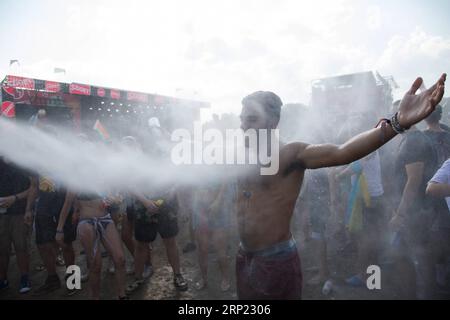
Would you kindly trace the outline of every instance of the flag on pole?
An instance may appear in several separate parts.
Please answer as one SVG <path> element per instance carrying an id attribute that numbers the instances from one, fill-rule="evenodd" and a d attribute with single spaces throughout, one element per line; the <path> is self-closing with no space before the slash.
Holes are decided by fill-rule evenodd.
<path id="1" fill-rule="evenodd" d="M 101 137 L 101 138 L 105 140 L 109 140 L 110 138 L 110 136 L 106 129 L 101 123 L 99 120 L 96 120 L 96 121 L 93 128 Z"/>
<path id="2" fill-rule="evenodd" d="M 15 59 L 11 60 L 10 59 L 10 63 L 9 66 L 14 65 L 12 64 L 16 63 L 20 66 L 19 60 Z"/>
<path id="3" fill-rule="evenodd" d="M 62 73 L 66 74 L 66 70 L 62 68 L 54 68 L 54 73 Z"/>

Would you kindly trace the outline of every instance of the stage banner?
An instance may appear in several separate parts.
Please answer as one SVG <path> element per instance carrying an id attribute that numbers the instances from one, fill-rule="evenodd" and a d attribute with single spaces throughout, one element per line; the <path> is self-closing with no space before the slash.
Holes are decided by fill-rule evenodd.
<path id="1" fill-rule="evenodd" d="M 59 92 L 61 91 L 61 87 L 59 82 L 47 81 L 45 81 L 45 90 L 51 92 Z"/>
<path id="2" fill-rule="evenodd" d="M 97 96 L 101 97 L 105 97 L 106 95 L 105 89 L 103 88 L 97 88 Z"/>
<path id="3" fill-rule="evenodd" d="M 121 94 L 119 90 L 114 89 L 110 89 L 110 95 L 112 99 L 119 99 L 121 98 Z"/>
<path id="4" fill-rule="evenodd" d="M 35 89 L 35 83 L 34 79 L 27 78 L 23 77 L 15 76 L 8 75 L 6 78 L 6 83 L 7 81 L 8 86 L 18 88 L 33 90 Z"/>
<path id="5" fill-rule="evenodd" d="M 127 92 L 127 99 L 131 101 L 135 101 L 144 103 L 148 103 L 149 99 L 148 100 L 148 95 L 143 93 L 133 92 Z"/>
<path id="6" fill-rule="evenodd" d="M 91 91 L 91 89 L 90 85 L 79 84 L 75 83 L 71 83 L 69 86 L 69 92 L 70 94 L 85 95 L 87 96 L 90 95 Z"/>

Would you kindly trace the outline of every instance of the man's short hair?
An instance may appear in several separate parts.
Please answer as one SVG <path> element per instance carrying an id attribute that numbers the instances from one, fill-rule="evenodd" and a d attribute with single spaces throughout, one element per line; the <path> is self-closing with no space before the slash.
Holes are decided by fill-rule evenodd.
<path id="1" fill-rule="evenodd" d="M 245 97 L 242 101 L 242 105 L 246 105 L 251 102 L 255 102 L 263 106 L 266 113 L 270 118 L 274 118 L 277 124 L 280 120 L 281 106 L 283 105 L 282 101 L 279 96 L 272 92 L 266 91 L 257 91 Z"/>

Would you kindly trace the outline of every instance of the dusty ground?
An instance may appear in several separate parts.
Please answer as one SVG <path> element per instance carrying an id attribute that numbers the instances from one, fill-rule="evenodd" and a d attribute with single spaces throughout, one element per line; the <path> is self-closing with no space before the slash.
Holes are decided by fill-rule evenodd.
<path id="1" fill-rule="evenodd" d="M 210 285 L 207 290 L 201 291 L 194 290 L 194 284 L 198 279 L 198 272 L 196 251 L 185 254 L 181 254 L 182 268 L 184 274 L 189 283 L 189 291 L 182 293 L 177 292 L 173 286 L 171 269 L 167 261 L 164 248 L 159 238 L 154 244 L 153 257 L 153 263 L 155 270 L 153 277 L 143 286 L 141 290 L 132 295 L 131 299 L 211 299 L 215 300 L 226 299 L 236 299 L 234 280 L 230 292 L 222 293 L 219 288 L 218 271 L 214 252 L 210 256 Z M 304 279 L 303 299 L 309 300 L 326 299 L 336 300 L 347 299 L 353 300 L 366 299 L 370 300 L 379 299 L 406 299 L 411 297 L 406 294 L 396 292 L 390 285 L 390 278 L 382 276 L 382 289 L 373 291 L 363 288 L 351 288 L 345 285 L 344 279 L 352 274 L 353 257 L 351 252 L 345 255 L 337 253 L 337 243 L 331 243 L 329 250 L 329 262 L 334 285 L 333 290 L 327 297 L 321 293 L 321 286 L 310 286 L 306 283 L 317 273 L 314 267 L 313 253 L 310 245 L 301 243 L 297 238 L 303 267 Z M 31 292 L 22 296 L 18 292 L 18 274 L 14 255 L 10 263 L 10 270 L 9 274 L 10 288 L 0 293 L 0 299 L 89 299 L 87 284 L 83 283 L 83 290 L 71 297 L 65 297 L 63 289 L 42 297 L 34 297 Z M 115 299 L 114 288 L 114 277 L 106 272 L 108 264 L 108 259 L 104 257 L 103 262 L 102 299 Z M 45 280 L 46 271 L 36 271 L 35 267 L 40 264 L 40 258 L 34 245 L 31 254 L 31 279 L 34 290 Z M 181 225 L 181 232 L 178 239 L 180 250 L 187 241 L 187 225 Z M 234 271 L 234 254 L 237 247 L 237 240 L 234 236 L 230 243 L 230 258 L 232 269 Z M 77 255 L 77 264 L 85 266 L 84 256 Z M 61 278 L 64 274 L 65 268 L 60 266 L 59 271 Z M 127 275 L 127 281 L 131 281 L 133 277 Z"/>

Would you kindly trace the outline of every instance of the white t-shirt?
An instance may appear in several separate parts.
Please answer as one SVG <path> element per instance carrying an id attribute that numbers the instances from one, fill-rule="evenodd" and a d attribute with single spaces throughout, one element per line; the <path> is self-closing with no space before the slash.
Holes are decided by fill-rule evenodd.
<path id="1" fill-rule="evenodd" d="M 450 184 L 450 160 L 449 158 L 435 174 L 431 180 L 430 181 L 430 182 L 442 184 Z M 450 211 L 450 196 L 446 198 L 447 205 Z"/>
<path id="2" fill-rule="evenodd" d="M 379 154 L 377 151 L 365 158 L 361 161 L 363 169 L 364 174 L 367 182 L 368 188 L 369 193 L 371 197 L 378 197 L 384 194 L 384 191 L 382 183 L 381 170 L 380 159 Z"/>

